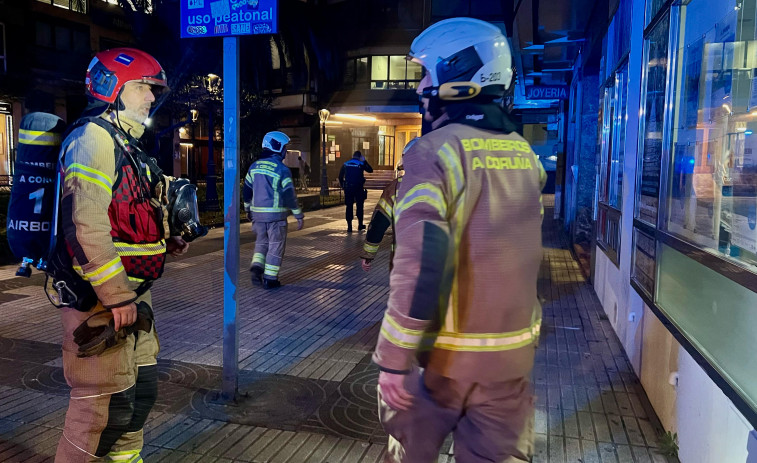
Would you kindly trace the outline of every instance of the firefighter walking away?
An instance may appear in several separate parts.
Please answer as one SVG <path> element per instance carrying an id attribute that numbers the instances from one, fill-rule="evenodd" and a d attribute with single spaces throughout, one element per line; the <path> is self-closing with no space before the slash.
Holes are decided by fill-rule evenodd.
<path id="1" fill-rule="evenodd" d="M 512 81 L 511 53 L 506 39 L 497 26 L 471 18 L 453 18 L 431 25 L 413 41 L 408 59 L 423 66 L 425 73 L 417 91 L 423 105 L 425 133 L 402 158 L 405 169 L 394 209 L 397 246 L 390 278 L 390 294 L 373 360 L 380 368 L 378 387 L 380 419 L 389 437 L 386 462 L 425 463 L 437 461 L 441 445 L 449 433 L 453 433 L 455 459 L 458 463 L 531 461 L 532 447 L 533 394 L 530 379 L 541 322 L 541 309 L 537 296 L 537 277 L 542 255 L 541 226 L 541 190 L 547 176 L 529 144 L 516 131 L 502 100 Z"/>

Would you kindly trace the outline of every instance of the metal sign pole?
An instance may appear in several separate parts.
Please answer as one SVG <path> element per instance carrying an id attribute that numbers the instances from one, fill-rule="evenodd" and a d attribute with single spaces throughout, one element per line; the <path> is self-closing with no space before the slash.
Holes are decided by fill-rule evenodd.
<path id="1" fill-rule="evenodd" d="M 238 142 L 239 136 L 239 41 L 237 36 L 223 37 L 224 119 L 224 253 L 224 305 L 222 398 L 228 401 L 235 400 L 238 387 L 238 326 L 237 322 L 238 304 L 237 296 L 239 269 L 239 238 L 240 232 L 239 209 L 240 201 L 239 190 L 240 180 Z"/>

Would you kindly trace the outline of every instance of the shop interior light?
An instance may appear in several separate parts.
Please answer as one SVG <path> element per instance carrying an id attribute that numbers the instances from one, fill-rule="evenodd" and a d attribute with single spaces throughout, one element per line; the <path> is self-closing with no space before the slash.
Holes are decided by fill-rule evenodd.
<path id="1" fill-rule="evenodd" d="M 351 114 L 336 113 L 332 116 L 335 117 L 359 121 L 370 122 L 374 122 L 376 121 L 376 117 L 370 116 L 366 116 Z"/>
<path id="2" fill-rule="evenodd" d="M 328 120 L 324 122 L 326 123 L 324 124 L 329 125 L 343 125 L 344 123 L 345 122 L 339 121 L 330 121 Z"/>

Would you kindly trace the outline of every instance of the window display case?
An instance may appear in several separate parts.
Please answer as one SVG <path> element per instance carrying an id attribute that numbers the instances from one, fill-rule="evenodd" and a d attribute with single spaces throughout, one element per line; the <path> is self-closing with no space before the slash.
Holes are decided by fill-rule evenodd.
<path id="1" fill-rule="evenodd" d="M 757 365 L 757 349 L 751 341 L 757 322 L 757 134 L 757 63 L 757 0 L 671 2 L 647 28 L 645 43 L 646 78 L 641 85 L 646 94 L 639 147 L 636 229 L 634 235 L 632 284 L 656 314 L 751 423 L 757 426 L 757 387 L 753 373 Z"/>
<path id="2" fill-rule="evenodd" d="M 752 135 L 757 129 L 757 45 L 755 34 L 755 0 L 740 2 L 733 0 L 715 4 L 701 0 L 695 0 L 685 6 L 677 47 L 678 73 L 676 77 L 674 118 L 672 128 L 672 160 L 670 167 L 667 207 L 663 228 L 672 234 L 707 251 L 738 264 L 751 271 L 757 271 L 757 135 Z"/>
<path id="3" fill-rule="evenodd" d="M 665 103 L 668 68 L 668 53 L 670 18 L 668 13 L 655 25 L 645 39 L 644 61 L 645 65 L 643 83 L 643 99 L 644 103 L 639 154 L 638 178 L 636 208 L 636 218 L 652 227 L 656 227 L 659 200 L 661 163 L 663 152 L 663 130 L 666 107 Z"/>

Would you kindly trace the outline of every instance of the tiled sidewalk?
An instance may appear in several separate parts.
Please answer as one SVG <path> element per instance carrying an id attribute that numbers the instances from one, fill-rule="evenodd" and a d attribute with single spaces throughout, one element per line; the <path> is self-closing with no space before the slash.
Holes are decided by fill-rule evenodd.
<path id="1" fill-rule="evenodd" d="M 358 258 L 364 234 L 345 234 L 342 207 L 308 214 L 305 230 L 290 233 L 281 277 L 285 287 L 269 292 L 248 284 L 246 265 L 252 253 L 252 235 L 243 224 L 239 298 L 240 364 L 240 399 L 238 405 L 219 404 L 222 318 L 223 242 L 222 229 L 193 244 L 189 256 L 172 261 L 153 293 L 161 342 L 159 399 L 146 425 L 145 462 L 380 462 L 387 440 L 377 420 L 375 397 L 376 371 L 369 362 L 388 292 L 388 245 L 386 240 L 370 274 L 361 271 Z M 545 322 L 534 375 L 537 393 L 535 462 L 641 462 L 666 460 L 655 452 L 658 424 L 590 285 L 585 282 L 552 220 L 544 221 L 545 259 L 539 284 L 544 306 Z M 42 294 L 38 275 L 29 280 L 13 278 L 14 268 L 0 268 L 0 462 L 52 461 L 67 405 L 67 391 L 60 364 L 60 325 L 57 313 Z M 454 461 L 450 441 L 439 458 L 442 463 Z M 368 212 L 379 195 L 372 191 Z"/>

